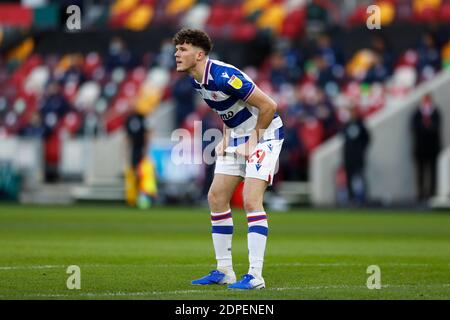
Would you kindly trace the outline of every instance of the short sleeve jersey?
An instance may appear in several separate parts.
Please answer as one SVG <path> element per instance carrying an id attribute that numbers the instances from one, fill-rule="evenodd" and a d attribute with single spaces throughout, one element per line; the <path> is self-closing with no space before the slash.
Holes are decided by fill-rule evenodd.
<path id="1" fill-rule="evenodd" d="M 201 83 L 192 78 L 192 83 L 196 91 L 200 93 L 204 100 L 220 117 L 228 128 L 232 129 L 231 135 L 237 137 L 248 136 L 255 127 L 259 111 L 259 109 L 249 104 L 247 101 L 255 89 L 256 85 L 244 72 L 233 66 L 217 60 L 208 59 L 205 68 L 202 81 Z M 269 135 L 274 130 L 282 128 L 282 120 L 276 113 L 274 118 L 266 131 Z"/>

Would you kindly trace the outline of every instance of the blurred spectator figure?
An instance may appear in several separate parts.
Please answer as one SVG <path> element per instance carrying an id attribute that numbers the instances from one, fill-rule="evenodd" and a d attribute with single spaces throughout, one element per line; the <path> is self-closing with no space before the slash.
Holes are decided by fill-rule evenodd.
<path id="1" fill-rule="evenodd" d="M 58 125 L 66 114 L 71 110 L 71 106 L 64 96 L 60 84 L 54 81 L 49 84 L 42 104 L 40 110 L 40 115 L 43 122 L 43 127 L 45 170 L 45 180 L 48 182 L 56 182 L 60 176 L 58 172 L 60 153 L 60 142 Z"/>
<path id="2" fill-rule="evenodd" d="M 418 69 L 421 75 L 424 71 L 427 72 L 433 72 L 433 74 L 439 70 L 441 66 L 440 48 L 437 43 L 436 38 L 432 32 L 427 32 L 422 35 L 421 42 L 419 45 L 418 50 L 419 59 L 418 64 Z"/>
<path id="3" fill-rule="evenodd" d="M 318 73 L 317 82 L 319 86 L 323 87 L 328 83 L 334 81 L 334 77 L 332 72 L 332 68 L 327 64 L 326 60 L 325 60 L 321 58 L 317 58 L 315 61 L 318 69 Z"/>
<path id="4" fill-rule="evenodd" d="M 418 200 L 420 201 L 426 199 L 435 194 L 436 178 L 436 161 L 441 148 L 441 138 L 440 134 L 441 128 L 441 118 L 439 110 L 433 103 L 431 95 L 427 94 L 423 98 L 418 108 L 413 114 L 411 126 L 412 126 L 414 146 L 414 157 L 416 165 Z"/>
<path id="5" fill-rule="evenodd" d="M 325 33 L 319 35 L 316 42 L 316 46 L 314 60 L 318 68 L 318 72 L 319 72 L 317 81 L 320 86 L 324 87 L 328 83 L 333 82 L 336 78 L 340 77 L 343 69 L 340 60 L 340 56 L 335 47 L 333 47 L 331 39 L 329 35 Z"/>
<path id="6" fill-rule="evenodd" d="M 125 43 L 122 39 L 118 37 L 114 37 L 110 43 L 108 52 L 106 58 L 106 66 L 109 71 L 113 70 L 117 67 L 123 67 L 127 69 L 131 68 L 134 62 L 133 57 L 131 53 L 128 49 Z"/>
<path id="7" fill-rule="evenodd" d="M 332 46 L 332 43 L 329 35 L 325 33 L 318 35 L 317 41 L 316 56 L 318 56 L 324 60 L 328 66 L 332 66 L 336 64 L 337 62 L 337 56 L 335 50 Z"/>
<path id="8" fill-rule="evenodd" d="M 175 67 L 175 61 L 173 57 L 175 50 L 174 46 L 171 39 L 165 39 L 162 43 L 160 48 L 159 53 L 156 57 L 156 63 L 160 66 L 164 68 L 169 70 Z"/>
<path id="9" fill-rule="evenodd" d="M 51 124 L 54 122 L 48 120 L 49 115 L 53 114 L 58 118 L 56 119 L 61 119 L 71 108 L 69 103 L 66 99 L 63 94 L 61 85 L 58 82 L 54 81 L 49 83 L 40 111 L 42 117 L 47 127 L 53 127 Z"/>
<path id="10" fill-rule="evenodd" d="M 127 135 L 128 150 L 130 164 L 135 170 L 137 167 L 145 155 L 147 149 L 148 143 L 148 131 L 146 121 L 144 116 L 136 111 L 131 112 L 125 120 L 125 127 Z"/>
<path id="11" fill-rule="evenodd" d="M 323 135 L 322 139 L 324 141 L 333 136 L 337 133 L 339 124 L 333 106 L 326 96 L 323 91 L 319 91 L 320 96 L 319 101 L 316 108 L 317 108 L 316 113 L 318 120 L 322 123 L 323 129 Z"/>
<path id="12" fill-rule="evenodd" d="M 221 131 L 223 130 L 223 125 L 220 121 L 215 112 L 213 112 L 206 104 L 202 104 L 197 110 L 202 121 L 202 137 L 206 137 L 206 131 L 214 129 Z M 201 196 L 204 200 L 207 200 L 207 196 L 209 189 L 214 177 L 214 173 L 215 163 L 211 164 L 204 164 L 204 175 L 203 180 L 200 184 L 200 188 L 202 189 Z M 205 139 L 202 139 L 202 155 L 211 142 Z M 216 151 L 213 148 L 214 156 Z M 220 141 L 213 141 L 217 143 Z"/>
<path id="13" fill-rule="evenodd" d="M 359 113 L 359 111 L 354 105 L 350 109 L 350 118 L 344 125 L 342 131 L 344 138 L 343 159 L 346 176 L 348 198 L 351 204 L 363 205 L 366 200 L 367 187 L 365 181 L 365 159 L 367 148 L 370 142 L 370 135 Z"/>
<path id="14" fill-rule="evenodd" d="M 278 52 L 283 55 L 284 63 L 284 69 L 287 75 L 289 82 L 294 83 L 298 81 L 302 76 L 302 71 L 301 67 L 304 62 L 304 56 L 303 51 L 296 45 L 284 38 L 280 38 L 276 44 L 275 47 Z"/>
<path id="15" fill-rule="evenodd" d="M 279 170 L 280 168 L 281 181 L 295 181 L 300 180 L 304 181 L 306 178 L 306 172 L 303 171 L 306 166 L 305 161 L 306 153 L 305 148 L 297 133 L 299 124 L 298 116 L 292 113 L 288 114 L 285 118 L 286 122 L 284 127 L 285 131 L 285 138 L 284 147 L 286 151 L 280 154 L 280 160 Z"/>
<path id="16" fill-rule="evenodd" d="M 129 158 L 129 165 L 125 174 L 125 180 L 126 200 L 129 205 L 136 206 L 141 209 L 146 209 L 150 207 L 157 194 L 156 178 L 154 165 L 148 154 L 147 154 L 150 142 L 150 133 L 145 115 L 137 109 L 128 115 L 125 121 L 125 129 L 127 137 L 127 146 Z"/>
<path id="17" fill-rule="evenodd" d="M 383 56 L 377 53 L 374 56 L 373 63 L 372 65 L 367 72 L 364 79 L 364 82 L 372 83 L 377 82 L 382 82 L 386 81 L 389 75 L 388 70 L 385 63 L 384 64 Z"/>
<path id="18" fill-rule="evenodd" d="M 288 82 L 289 78 L 289 73 L 286 65 L 286 61 L 284 56 L 279 52 L 274 52 L 271 56 L 271 66 L 270 79 L 271 83 L 276 91 L 278 91 L 282 85 Z"/>
<path id="19" fill-rule="evenodd" d="M 379 60 L 382 64 L 388 74 L 391 74 L 393 70 L 395 58 L 392 48 L 388 41 L 384 36 L 380 34 L 376 34 L 372 39 L 372 50 L 379 56 Z"/>
<path id="20" fill-rule="evenodd" d="M 33 112 L 30 118 L 30 121 L 20 130 L 19 135 L 26 138 L 36 138 L 40 139 L 44 137 L 44 127 L 43 127 L 40 115 L 38 112 Z"/>
<path id="21" fill-rule="evenodd" d="M 83 73 L 80 63 L 72 63 L 65 73 L 63 75 L 61 81 L 65 83 L 68 82 L 75 82 L 75 83 L 79 84 L 83 83 L 86 79 L 85 75 Z"/>
<path id="22" fill-rule="evenodd" d="M 327 10 L 333 7 L 331 1 L 323 0 L 325 1 L 316 0 L 308 1 L 306 8 L 306 12 L 307 26 L 308 32 L 312 33 L 315 32 L 319 32 L 325 29 L 327 25 L 331 21 L 329 15 L 333 13 Z"/>
<path id="23" fill-rule="evenodd" d="M 194 111 L 195 107 L 194 90 L 192 86 L 191 79 L 187 76 L 181 76 L 174 83 L 172 92 L 175 103 L 176 121 L 175 127 L 180 128 L 188 115 Z"/>
<path id="24" fill-rule="evenodd" d="M 411 0 L 397 0 L 396 3 L 396 12 L 397 20 L 400 21 L 406 21 L 410 20 L 413 15 L 413 11 L 412 4 Z"/>

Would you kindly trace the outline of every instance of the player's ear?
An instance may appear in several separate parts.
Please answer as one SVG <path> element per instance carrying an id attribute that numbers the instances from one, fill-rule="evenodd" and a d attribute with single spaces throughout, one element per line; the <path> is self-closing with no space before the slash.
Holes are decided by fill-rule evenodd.
<path id="1" fill-rule="evenodd" d="M 197 53 L 197 61 L 201 61 L 205 56 L 205 52 L 203 50 L 199 50 Z"/>

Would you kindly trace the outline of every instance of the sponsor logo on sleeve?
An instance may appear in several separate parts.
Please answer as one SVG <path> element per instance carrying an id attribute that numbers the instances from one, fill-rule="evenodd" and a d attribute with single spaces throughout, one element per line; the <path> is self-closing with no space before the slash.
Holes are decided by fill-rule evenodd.
<path id="1" fill-rule="evenodd" d="M 233 88 L 238 89 L 242 88 L 243 84 L 241 80 L 242 79 L 240 79 L 234 75 L 228 80 L 228 84 L 233 87 Z"/>

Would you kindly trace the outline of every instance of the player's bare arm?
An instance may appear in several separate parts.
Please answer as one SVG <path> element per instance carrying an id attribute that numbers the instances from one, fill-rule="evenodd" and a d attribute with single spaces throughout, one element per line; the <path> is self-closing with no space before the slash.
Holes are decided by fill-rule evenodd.
<path id="1" fill-rule="evenodd" d="M 259 109 L 259 113 L 256 125 L 254 130 L 248 142 L 244 144 L 239 145 L 236 151 L 237 154 L 243 156 L 248 157 L 252 152 L 255 148 L 258 142 L 262 137 L 265 131 L 272 121 L 277 108 L 277 103 L 255 85 L 255 89 L 247 101 L 251 105 Z"/>

